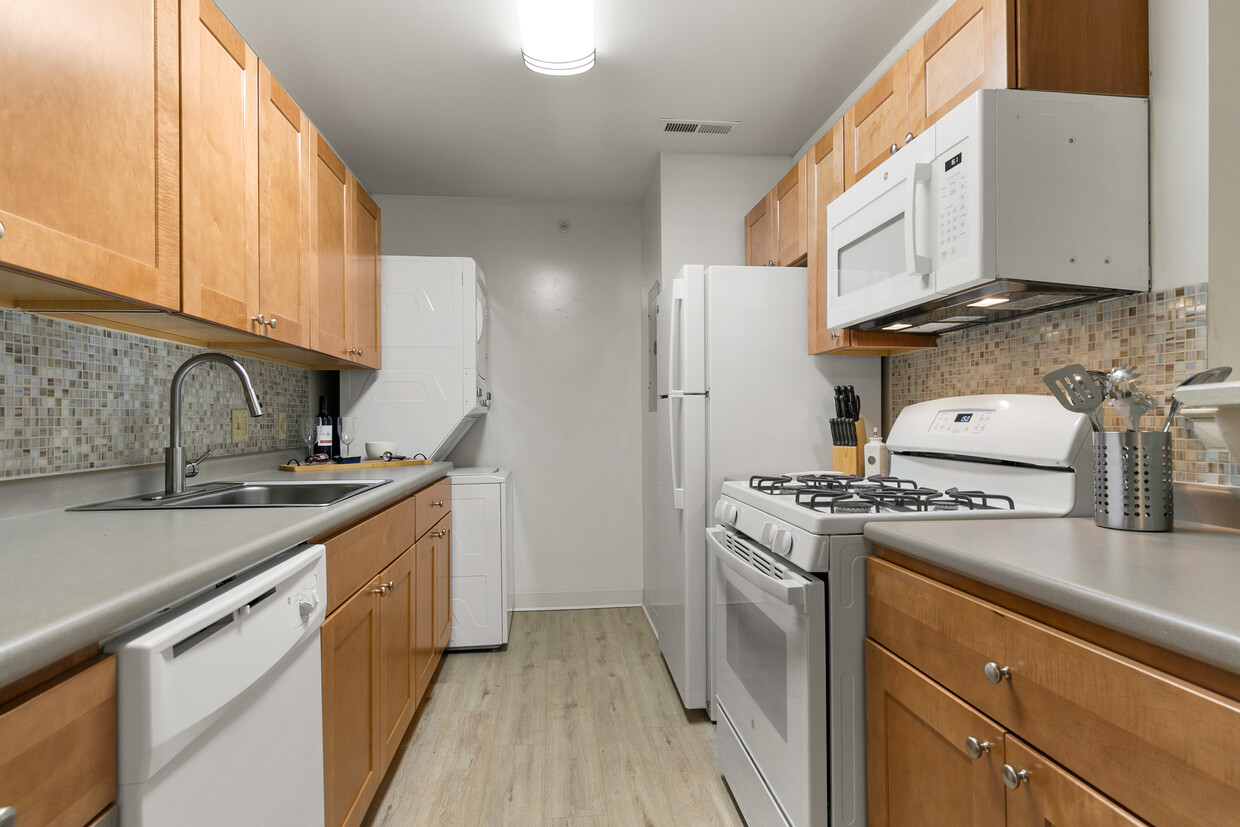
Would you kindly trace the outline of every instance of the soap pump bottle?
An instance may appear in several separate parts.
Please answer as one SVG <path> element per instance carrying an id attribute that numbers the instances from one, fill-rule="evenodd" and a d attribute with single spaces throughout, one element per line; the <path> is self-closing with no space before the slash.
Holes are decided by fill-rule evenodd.
<path id="1" fill-rule="evenodd" d="M 890 452 L 880 436 L 878 427 L 874 427 L 872 434 L 864 447 L 864 462 L 866 475 L 873 475 L 890 476 Z"/>

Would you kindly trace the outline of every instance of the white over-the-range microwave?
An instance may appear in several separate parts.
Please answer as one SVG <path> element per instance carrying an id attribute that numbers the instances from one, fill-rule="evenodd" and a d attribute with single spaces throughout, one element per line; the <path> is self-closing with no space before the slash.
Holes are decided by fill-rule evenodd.
<path id="1" fill-rule="evenodd" d="M 1116 294 L 1149 290 L 1148 107 L 1147 99 L 1016 90 L 984 90 L 974 93 L 827 206 L 827 327 L 938 333 Z"/>

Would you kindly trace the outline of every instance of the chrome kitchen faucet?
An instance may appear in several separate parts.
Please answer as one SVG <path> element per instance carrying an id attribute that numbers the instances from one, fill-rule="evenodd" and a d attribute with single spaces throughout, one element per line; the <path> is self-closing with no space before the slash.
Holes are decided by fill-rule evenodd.
<path id="1" fill-rule="evenodd" d="M 185 476 L 197 475 L 198 465 L 211 453 L 209 449 L 201 456 L 189 463 L 184 460 L 184 451 L 180 444 L 181 430 L 180 425 L 181 387 L 186 375 L 197 365 L 206 362 L 218 362 L 231 368 L 237 375 L 243 387 L 246 403 L 252 417 L 260 417 L 263 413 L 262 407 L 245 369 L 235 358 L 218 352 L 207 352 L 190 358 L 177 370 L 171 382 L 170 399 L 170 430 L 169 445 L 165 450 L 165 497 L 183 493 Z"/>

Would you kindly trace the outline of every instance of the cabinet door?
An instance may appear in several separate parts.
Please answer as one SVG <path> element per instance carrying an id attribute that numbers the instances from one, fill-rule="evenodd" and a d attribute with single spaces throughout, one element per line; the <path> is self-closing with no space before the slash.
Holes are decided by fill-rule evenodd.
<path id="1" fill-rule="evenodd" d="M 360 364 L 373 368 L 381 367 L 380 336 L 380 209 L 354 177 L 350 176 L 350 207 L 352 216 L 350 223 L 347 302 L 349 308 L 348 325 L 350 347 L 357 349 L 352 358 Z"/>
<path id="2" fill-rule="evenodd" d="M 380 612 L 380 731 L 382 743 L 381 768 L 387 769 L 416 709 L 413 663 L 413 640 L 416 599 L 414 588 L 414 549 L 411 547 L 379 575 L 382 594 L 379 600 Z"/>
<path id="3" fill-rule="evenodd" d="M 258 106 L 259 72 L 257 57 L 210 0 L 185 0 L 182 5 L 181 47 L 182 177 L 182 310 L 190 315 L 241 330 L 259 330 L 251 318 L 258 313 Z"/>
<path id="4" fill-rule="evenodd" d="M 77 668 L 41 687 L 39 691 L 18 702 L 0 706 L 0 808 L 13 807 L 18 811 L 18 825 L 79 825 L 88 822 L 115 798 L 117 782 L 117 710 L 115 657 L 107 657 Z"/>
<path id="5" fill-rule="evenodd" d="M 348 194 L 349 176 L 344 165 L 319 134 L 311 127 L 313 148 L 310 182 L 312 241 L 312 324 L 310 334 L 310 347 L 319 352 L 340 358 L 350 358 L 350 345 L 346 344 L 348 325 L 348 283 L 346 249 Z"/>
<path id="6" fill-rule="evenodd" d="M 957 0 L 914 45 L 908 53 L 909 95 L 909 131 L 919 134 L 975 91 L 985 88 L 1005 88 L 1015 85 L 1015 53 L 1007 48 L 1009 25 L 1016 23 L 1008 11 L 1009 0 Z"/>
<path id="7" fill-rule="evenodd" d="M 791 266 L 803 264 L 808 252 L 807 211 L 806 205 L 811 187 L 809 168 L 812 151 L 801 158 L 776 186 L 775 193 L 778 255 L 776 261 L 779 266 Z"/>
<path id="8" fill-rule="evenodd" d="M 326 825 L 359 825 L 382 777 L 382 743 L 380 720 L 380 599 L 377 591 L 381 581 L 377 576 L 326 619 L 321 628 Z"/>
<path id="9" fill-rule="evenodd" d="M 174 310 L 180 308 L 180 255 L 178 25 L 178 0 L 6 0 L 0 30 L 0 125 L 4 161 L 0 166 L 0 263 L 82 285 L 111 294 Z"/>
<path id="10" fill-rule="evenodd" d="M 1128 813 L 1087 785 L 1009 733 L 1005 737 L 1005 762 L 1015 770 L 1027 773 L 1026 780 L 1017 787 L 1006 791 L 1007 827 L 1047 827 L 1076 824 L 1092 827 L 1138 827 L 1147 824 Z"/>
<path id="11" fill-rule="evenodd" d="M 845 148 L 845 188 L 849 187 L 892 154 L 892 148 L 903 147 L 909 129 L 908 116 L 908 57 L 906 52 L 844 115 Z"/>
<path id="12" fill-rule="evenodd" d="M 921 827 L 925 825 L 955 825 L 985 827 L 1004 824 L 1004 788 L 1000 777 L 1004 732 L 996 724 L 871 641 L 866 640 L 866 675 L 868 802 L 869 824 L 873 827 Z M 969 738 L 977 742 L 977 759 L 969 753 Z"/>
<path id="13" fill-rule="evenodd" d="M 434 532 L 434 614 L 436 634 L 435 647 L 437 653 L 441 653 L 446 647 L 451 636 L 450 572 L 451 513 L 438 523 Z"/>
<path id="14" fill-rule="evenodd" d="M 1149 51 L 1148 0 L 1091 0 L 1085 4 L 1076 0 L 1015 0 L 1016 22 L 1015 56 L 1017 61 L 1015 86 L 1019 88 L 1101 94 L 1144 96 L 1149 94 Z"/>
<path id="15" fill-rule="evenodd" d="M 415 679 L 415 697 L 420 702 L 428 686 L 435 667 L 434 649 L 436 641 L 434 607 L 434 566 L 435 538 L 428 533 L 415 545 L 415 619 L 413 636 L 414 640 L 413 654 Z"/>
<path id="16" fill-rule="evenodd" d="M 778 254 L 777 248 L 775 191 L 771 190 L 747 215 L 745 221 L 745 234 L 746 264 L 752 266 L 761 266 L 774 265 Z"/>
<path id="17" fill-rule="evenodd" d="M 260 61 L 259 120 L 259 310 L 269 323 L 260 330 L 272 339 L 303 347 L 309 347 L 309 282 L 308 253 L 310 248 L 309 195 L 309 124 L 305 116 L 265 66 Z"/>
<path id="18" fill-rule="evenodd" d="M 826 327 L 826 301 L 827 235 L 826 214 L 828 204 L 843 192 L 843 119 L 832 126 L 809 153 L 808 173 L 809 177 L 809 201 L 808 218 L 810 237 L 807 262 L 809 269 L 809 353 L 814 354 L 829 352 L 835 349 L 839 340 L 838 331 L 834 337 Z"/>

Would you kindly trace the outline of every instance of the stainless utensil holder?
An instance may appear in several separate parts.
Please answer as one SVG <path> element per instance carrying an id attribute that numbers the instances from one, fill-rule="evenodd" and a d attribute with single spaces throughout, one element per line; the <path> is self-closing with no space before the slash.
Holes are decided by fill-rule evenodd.
<path id="1" fill-rule="evenodd" d="M 1094 507 L 1096 524 L 1106 528 L 1137 531 L 1167 531 L 1173 528 L 1172 459 L 1170 434 L 1159 431 L 1134 432 L 1130 431 L 1105 431 L 1093 433 L 1094 461 Z"/>

